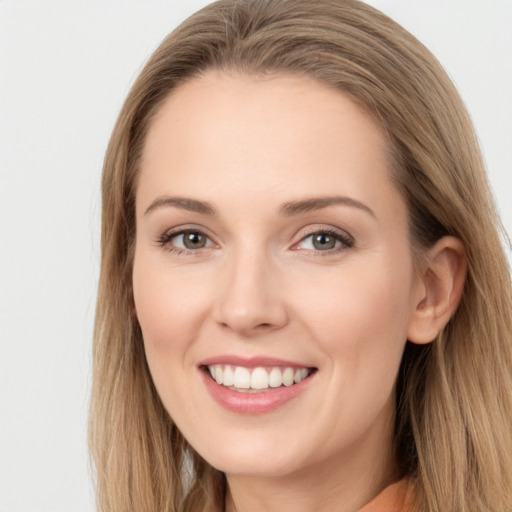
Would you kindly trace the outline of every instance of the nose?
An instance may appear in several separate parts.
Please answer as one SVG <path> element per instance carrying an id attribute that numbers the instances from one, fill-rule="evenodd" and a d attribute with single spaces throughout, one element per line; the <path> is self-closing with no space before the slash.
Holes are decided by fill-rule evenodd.
<path id="1" fill-rule="evenodd" d="M 260 333 L 273 331 L 286 325 L 288 321 L 288 313 L 286 305 L 284 289 L 280 285 L 281 277 L 278 270 L 269 257 L 251 250 L 247 250 L 226 260 L 223 271 L 219 275 L 220 286 L 214 310 L 217 323 L 223 327 L 246 337 L 254 336 Z"/>

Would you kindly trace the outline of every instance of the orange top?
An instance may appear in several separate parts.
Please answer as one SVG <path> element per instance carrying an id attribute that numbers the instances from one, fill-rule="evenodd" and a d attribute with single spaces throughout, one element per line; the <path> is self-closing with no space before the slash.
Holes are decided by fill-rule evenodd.
<path id="1" fill-rule="evenodd" d="M 359 512 L 408 512 L 412 510 L 413 500 L 413 486 L 410 480 L 405 478 L 391 485 L 386 488 L 369 503 L 362 508 Z"/>

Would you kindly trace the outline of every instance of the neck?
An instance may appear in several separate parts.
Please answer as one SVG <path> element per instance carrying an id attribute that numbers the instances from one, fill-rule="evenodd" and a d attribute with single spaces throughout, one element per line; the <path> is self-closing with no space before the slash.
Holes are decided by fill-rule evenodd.
<path id="1" fill-rule="evenodd" d="M 374 442 L 358 446 L 341 454 L 333 454 L 330 458 L 283 476 L 260 477 L 256 476 L 226 475 L 228 484 L 225 508 L 226 512 L 309 512 L 313 510 L 317 512 L 356 512 L 369 502 L 387 486 L 397 480 L 392 445 L 392 427 L 385 438 L 373 439 Z"/>

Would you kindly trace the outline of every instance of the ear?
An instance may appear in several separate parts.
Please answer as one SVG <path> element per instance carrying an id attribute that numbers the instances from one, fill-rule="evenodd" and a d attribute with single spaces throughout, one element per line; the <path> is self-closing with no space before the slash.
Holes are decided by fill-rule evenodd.
<path id="1" fill-rule="evenodd" d="M 413 309 L 410 319 L 407 333 L 409 341 L 418 344 L 425 344 L 433 341 L 455 312 L 459 304 L 463 291 L 467 268 L 467 264 L 465 248 L 460 240 L 451 236 L 447 236 L 440 239 L 425 255 L 418 277 L 418 285 L 416 289 L 413 305 Z"/>

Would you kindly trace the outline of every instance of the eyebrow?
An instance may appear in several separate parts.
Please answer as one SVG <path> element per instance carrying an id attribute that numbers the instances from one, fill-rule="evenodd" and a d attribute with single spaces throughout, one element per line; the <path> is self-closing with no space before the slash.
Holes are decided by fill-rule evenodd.
<path id="1" fill-rule="evenodd" d="M 376 216 L 372 209 L 363 203 L 350 197 L 342 196 L 331 196 L 327 197 L 316 197 L 284 203 L 279 211 L 282 216 L 290 217 L 336 205 L 340 205 L 352 207 L 359 209 L 369 214 L 375 218 Z M 162 196 L 154 200 L 145 211 L 144 216 L 159 208 L 166 207 L 173 207 L 201 214 L 212 216 L 217 216 L 217 212 L 213 206 L 207 202 L 184 197 Z"/>
<path id="2" fill-rule="evenodd" d="M 159 208 L 166 207 L 173 207 L 201 214 L 212 216 L 216 216 L 217 214 L 216 210 L 207 202 L 189 198 L 166 196 L 161 196 L 154 200 L 146 210 L 145 209 L 144 216 Z"/>
<path id="3" fill-rule="evenodd" d="M 355 199 L 344 196 L 329 196 L 327 197 L 315 197 L 297 201 L 288 202 L 283 205 L 280 210 L 281 215 L 286 216 L 293 216 L 325 208 L 334 205 L 340 205 L 352 207 L 359 209 L 369 214 L 376 219 L 376 216 L 373 210 L 363 203 Z"/>

